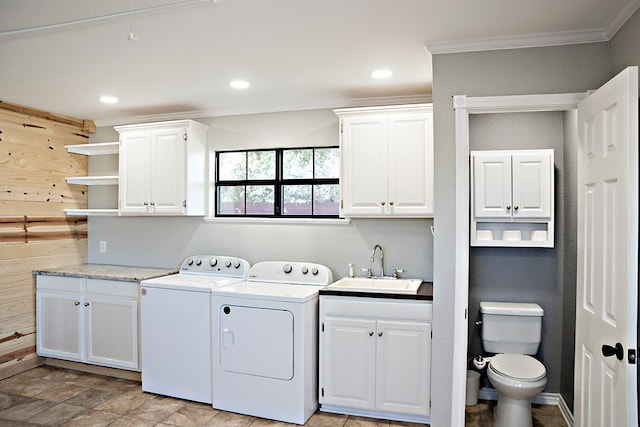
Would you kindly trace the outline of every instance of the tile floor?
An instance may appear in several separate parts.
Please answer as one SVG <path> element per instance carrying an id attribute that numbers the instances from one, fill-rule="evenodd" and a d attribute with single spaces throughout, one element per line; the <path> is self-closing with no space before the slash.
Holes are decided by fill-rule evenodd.
<path id="1" fill-rule="evenodd" d="M 139 382 L 131 381 L 47 366 L 42 366 L 0 381 L 0 427 L 46 426 L 83 427 L 95 426 L 128 427 L 165 426 L 193 426 L 276 427 L 293 426 L 288 424 L 216 410 L 207 405 L 142 392 Z M 379 420 L 318 412 L 312 416 L 305 425 L 315 427 L 375 427 L 424 426 L 417 424 Z M 492 426 L 494 402 L 481 401 L 478 405 L 467 407 L 467 427 Z M 558 409 L 550 406 L 534 408 L 534 426 L 556 427 L 565 426 Z"/>

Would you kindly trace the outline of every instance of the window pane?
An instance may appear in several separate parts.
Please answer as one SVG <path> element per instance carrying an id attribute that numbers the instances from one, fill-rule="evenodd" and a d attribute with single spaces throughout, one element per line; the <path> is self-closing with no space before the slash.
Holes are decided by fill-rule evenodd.
<path id="1" fill-rule="evenodd" d="M 316 215 L 339 215 L 339 184 L 328 184 L 326 185 L 314 185 L 314 194 L 313 213 Z"/>
<path id="2" fill-rule="evenodd" d="M 219 180 L 246 180 L 246 152 L 229 152 L 227 153 L 219 153 Z"/>
<path id="3" fill-rule="evenodd" d="M 217 214 L 226 214 L 239 215 L 244 214 L 244 186 L 224 186 L 218 187 L 217 208 Z"/>
<path id="4" fill-rule="evenodd" d="M 283 150 L 283 179 L 308 179 L 313 178 L 313 165 L 312 161 L 313 157 L 313 149 L 301 149 L 297 150 Z"/>
<path id="5" fill-rule="evenodd" d="M 339 148 L 323 148 L 315 150 L 315 178 L 339 178 L 339 168 L 340 164 L 339 159 Z"/>
<path id="6" fill-rule="evenodd" d="M 247 191 L 246 212 L 247 214 L 260 215 L 274 215 L 275 197 L 274 186 L 268 185 L 248 185 L 246 191 Z"/>
<path id="7" fill-rule="evenodd" d="M 275 159 L 275 151 L 250 151 L 248 154 L 248 180 L 275 179 L 276 164 Z"/>
<path id="8" fill-rule="evenodd" d="M 312 198 L 311 185 L 286 185 L 282 187 L 282 196 L 283 202 L 282 215 L 312 215 L 311 198 Z"/>

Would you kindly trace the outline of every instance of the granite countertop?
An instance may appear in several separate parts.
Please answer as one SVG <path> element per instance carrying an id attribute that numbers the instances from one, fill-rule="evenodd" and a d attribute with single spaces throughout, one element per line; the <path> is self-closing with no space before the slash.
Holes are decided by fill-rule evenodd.
<path id="1" fill-rule="evenodd" d="M 97 264 L 81 264 L 77 265 L 67 266 L 56 268 L 38 270 L 34 270 L 32 274 L 41 275 L 60 276 L 122 281 L 137 282 L 148 279 L 177 273 L 178 269 L 168 269 L 128 266 Z"/>
<path id="2" fill-rule="evenodd" d="M 320 295 L 335 295 L 349 297 L 363 297 L 376 298 L 399 299 L 426 300 L 433 300 L 433 282 L 423 282 L 418 289 L 417 294 L 388 293 L 376 292 L 356 291 L 340 290 L 324 288 L 319 290 Z"/>

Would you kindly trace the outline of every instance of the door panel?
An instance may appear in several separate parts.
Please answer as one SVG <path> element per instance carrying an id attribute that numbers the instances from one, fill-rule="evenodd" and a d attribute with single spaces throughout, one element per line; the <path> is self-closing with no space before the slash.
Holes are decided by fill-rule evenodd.
<path id="1" fill-rule="evenodd" d="M 576 328 L 575 409 L 576 426 L 638 426 L 636 347 L 637 342 L 638 214 L 638 67 L 629 67 L 582 102 L 578 109 L 579 142 L 578 155 L 578 252 Z M 620 357 L 604 355 L 604 345 L 613 347 L 619 342 L 624 349 Z M 629 357 L 629 350 L 634 352 L 633 359 Z"/>
<path id="2" fill-rule="evenodd" d="M 473 163 L 474 185 L 473 191 L 474 197 L 474 212 L 476 218 L 511 218 L 511 154 L 481 154 L 473 157 Z"/>
<path id="3" fill-rule="evenodd" d="M 285 380 L 293 379 L 294 361 L 293 315 L 290 311 L 226 305 L 221 307 L 219 315 L 221 340 L 220 353 L 221 366 L 223 370 L 236 373 Z"/>

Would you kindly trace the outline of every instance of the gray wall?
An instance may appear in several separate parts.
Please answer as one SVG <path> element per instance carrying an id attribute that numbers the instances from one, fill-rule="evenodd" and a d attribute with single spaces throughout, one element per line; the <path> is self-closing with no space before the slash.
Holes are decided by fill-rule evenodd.
<path id="1" fill-rule="evenodd" d="M 563 332 L 566 327 L 563 308 L 566 282 L 564 275 L 565 255 L 575 258 L 575 254 L 565 254 L 565 231 L 568 227 L 564 224 L 575 224 L 576 218 L 565 218 L 565 206 L 566 192 L 576 192 L 575 184 L 572 188 L 567 188 L 566 183 L 564 159 L 565 151 L 577 152 L 577 142 L 570 132 L 565 132 L 565 113 L 559 112 L 509 114 L 479 114 L 470 116 L 470 149 L 478 150 L 554 149 L 555 209 L 555 229 L 554 248 L 493 248 L 473 247 L 470 252 L 469 316 L 469 358 L 482 353 L 480 331 L 472 326 L 479 315 L 479 301 L 536 302 L 544 308 L 542 343 L 538 356 L 547 369 L 548 381 L 545 391 L 558 393 L 561 388 L 563 350 L 572 350 L 563 348 Z"/>
<path id="2" fill-rule="evenodd" d="M 314 261 L 330 266 L 335 277 L 346 276 L 348 263 L 354 263 L 357 270 L 368 267 L 372 248 L 377 242 L 384 247 L 387 272 L 397 268 L 405 270 L 405 276 L 433 280 L 433 238 L 429 227 L 434 223 L 429 219 L 354 219 L 351 223 L 341 222 L 298 223 L 267 221 L 239 222 L 219 220 L 205 221 L 201 218 L 157 217 L 89 217 L 89 261 L 95 263 L 108 263 L 143 266 L 178 267 L 185 257 L 198 253 L 244 256 L 250 263 L 266 260 Z M 209 127 L 208 150 L 273 147 L 338 145 L 338 119 L 331 110 L 304 111 L 197 119 Z M 104 142 L 117 139 L 119 135 L 110 127 L 103 127 L 93 135 L 90 142 Z M 109 169 L 110 158 L 91 157 L 90 171 Z M 102 205 L 100 188 L 90 188 L 90 203 Z M 107 254 L 99 253 L 100 240 L 107 240 Z"/>
<path id="3" fill-rule="evenodd" d="M 609 78 L 609 51 L 606 43 L 468 53 L 433 55 L 433 88 L 435 135 L 435 166 L 436 196 L 435 227 L 437 231 L 434 243 L 434 336 L 433 383 L 439 385 L 438 392 L 433 395 L 433 426 L 445 426 L 451 424 L 453 410 L 451 403 L 451 384 L 454 313 L 452 309 L 455 297 L 455 256 L 457 249 L 453 237 L 455 233 L 455 126 L 452 96 L 462 94 L 473 96 L 581 92 L 598 87 Z M 564 368 L 559 381 L 562 387 L 560 391 L 567 401 L 573 393 L 573 389 L 565 389 Z M 522 278 L 538 274 L 538 269 L 523 265 Z M 562 330 L 562 325 L 547 323 L 546 327 Z M 569 366 L 563 361 L 570 359 L 562 353 L 560 367 Z M 549 313 L 561 323 L 562 315 Z M 520 257 L 518 250 L 514 250 L 512 257 Z M 531 296 L 529 290 L 524 297 Z"/>

